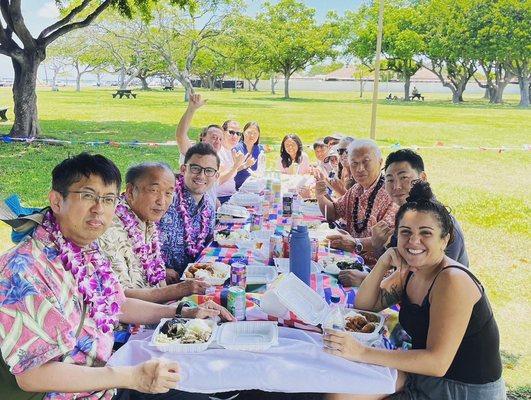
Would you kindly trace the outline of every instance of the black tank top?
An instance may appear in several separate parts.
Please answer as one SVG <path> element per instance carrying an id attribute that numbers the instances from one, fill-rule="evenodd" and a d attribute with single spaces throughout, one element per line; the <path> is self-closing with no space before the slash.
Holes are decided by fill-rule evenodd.
<path id="1" fill-rule="evenodd" d="M 499 332 L 489 302 L 482 285 L 470 271 L 459 266 L 449 266 L 445 268 L 457 268 L 466 272 L 478 287 L 481 293 L 481 297 L 475 304 L 464 336 L 453 361 L 444 377 L 450 379 L 466 383 L 481 384 L 497 381 L 501 376 L 502 367 L 499 349 Z M 407 277 L 401 300 L 399 319 L 402 326 L 411 337 L 413 349 L 425 349 L 428 335 L 430 306 L 429 296 L 438 274 L 434 279 L 421 305 L 411 303 L 407 295 L 406 288 L 412 274 L 411 271 Z"/>

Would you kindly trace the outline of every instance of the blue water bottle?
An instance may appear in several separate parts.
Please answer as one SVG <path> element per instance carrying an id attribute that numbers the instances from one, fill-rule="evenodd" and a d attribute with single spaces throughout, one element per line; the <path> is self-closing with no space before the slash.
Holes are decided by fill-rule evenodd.
<path id="1" fill-rule="evenodd" d="M 289 262 L 290 268 L 290 272 L 292 272 L 310 287 L 311 254 L 311 248 L 308 230 L 308 226 L 300 225 L 292 228 L 289 242 L 290 248 Z"/>

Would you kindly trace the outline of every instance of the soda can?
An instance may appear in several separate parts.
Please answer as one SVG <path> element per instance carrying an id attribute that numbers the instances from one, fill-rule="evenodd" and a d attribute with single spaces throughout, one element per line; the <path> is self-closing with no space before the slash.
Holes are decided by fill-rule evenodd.
<path id="1" fill-rule="evenodd" d="M 311 258 L 314 262 L 318 262 L 319 246 L 319 240 L 316 238 L 312 238 L 310 244 L 311 242 Z"/>
<path id="2" fill-rule="evenodd" d="M 253 231 L 257 231 L 261 230 L 263 218 L 263 215 L 260 213 L 255 213 L 251 215 L 251 225 L 250 230 Z"/>
<path id="3" fill-rule="evenodd" d="M 246 295 L 245 290 L 238 286 L 233 286 L 228 289 L 227 302 L 227 308 L 230 313 L 239 321 L 245 320 L 246 316 Z"/>
<path id="4" fill-rule="evenodd" d="M 236 286 L 240 287 L 244 289 L 246 288 L 246 265 L 242 263 L 236 262 L 231 265 L 230 284 L 232 286 Z"/>
<path id="5" fill-rule="evenodd" d="M 276 235 L 271 235 L 270 240 L 270 249 L 269 247 L 270 253 L 270 259 L 272 260 L 275 258 L 282 258 L 283 256 L 283 237 Z"/>
<path id="6" fill-rule="evenodd" d="M 290 253 L 289 236 L 289 235 L 285 234 L 287 235 L 283 235 L 283 258 L 288 258 Z"/>
<path id="7" fill-rule="evenodd" d="M 291 194 L 287 194 L 283 196 L 282 201 L 282 212 L 283 216 L 290 216 L 292 215 L 292 211 L 293 199 Z"/>
<path id="8" fill-rule="evenodd" d="M 267 223 L 269 221 L 269 217 L 271 210 L 271 206 L 269 201 L 268 200 L 264 200 L 261 205 L 263 217 L 263 223 Z"/>

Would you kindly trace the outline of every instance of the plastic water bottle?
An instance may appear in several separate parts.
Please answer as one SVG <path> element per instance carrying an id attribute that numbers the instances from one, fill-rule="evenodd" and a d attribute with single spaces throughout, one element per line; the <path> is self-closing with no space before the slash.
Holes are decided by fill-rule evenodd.
<path id="1" fill-rule="evenodd" d="M 344 317 L 343 310 L 340 304 L 340 298 L 337 296 L 330 296 L 331 303 L 329 308 L 329 312 L 326 317 L 322 325 L 323 328 L 328 329 L 340 330 L 341 331 L 345 330 L 345 322 Z"/>
<path id="2" fill-rule="evenodd" d="M 300 225 L 292 228 L 289 243 L 289 258 L 290 272 L 292 272 L 300 279 L 310 287 L 311 251 L 311 245 L 307 226 Z"/>
<path id="3" fill-rule="evenodd" d="M 257 162 L 257 170 L 256 170 L 259 176 L 261 177 L 265 176 L 266 168 L 266 159 L 265 152 L 262 150 L 261 149 Z"/>

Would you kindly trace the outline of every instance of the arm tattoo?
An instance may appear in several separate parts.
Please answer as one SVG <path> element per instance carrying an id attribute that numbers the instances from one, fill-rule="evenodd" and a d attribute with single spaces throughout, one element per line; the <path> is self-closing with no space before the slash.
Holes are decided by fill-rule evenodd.
<path id="1" fill-rule="evenodd" d="M 400 300 L 401 295 L 401 291 L 398 285 L 393 285 L 389 291 L 385 289 L 381 289 L 380 292 L 380 303 L 383 309 L 387 308 L 393 305 L 398 303 Z"/>

